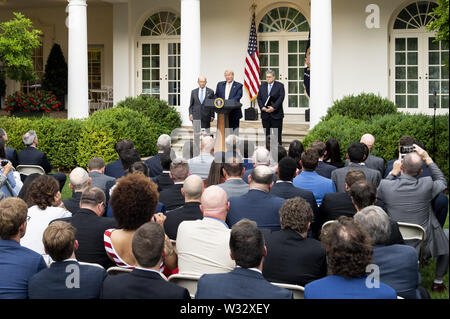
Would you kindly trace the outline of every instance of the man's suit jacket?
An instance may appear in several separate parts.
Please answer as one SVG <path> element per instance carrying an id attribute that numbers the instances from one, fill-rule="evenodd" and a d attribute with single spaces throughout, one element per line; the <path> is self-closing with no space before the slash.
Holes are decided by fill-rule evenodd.
<path id="1" fill-rule="evenodd" d="M 159 273 L 152 271 L 138 269 L 134 269 L 133 272 L 109 276 L 104 280 L 101 298 L 104 299 L 191 299 L 187 289 L 178 286 L 163 279 Z"/>
<path id="2" fill-rule="evenodd" d="M 264 278 L 262 274 L 256 271 L 249 269 L 237 267 L 232 271 L 228 273 L 218 274 L 206 274 L 201 277 L 198 282 L 195 299 L 292 299 L 294 294 L 290 291 L 273 285 L 266 280 Z"/>
<path id="3" fill-rule="evenodd" d="M 201 202 L 188 202 L 183 206 L 168 212 L 166 215 L 166 219 L 164 225 L 165 232 L 170 239 L 176 240 L 177 235 L 178 227 L 180 223 L 186 220 L 195 220 L 203 218 L 203 214 L 199 207 Z"/>
<path id="4" fill-rule="evenodd" d="M 369 155 L 365 161 L 365 165 L 369 168 L 377 170 L 381 173 L 381 176 L 384 176 L 385 166 L 385 161 L 383 158 L 375 156 L 376 155 L 369 154 Z"/>
<path id="5" fill-rule="evenodd" d="M 162 165 L 161 167 L 160 157 L 161 153 L 158 152 L 157 154 L 150 158 L 145 161 L 145 163 L 149 169 L 149 177 L 155 177 L 161 174 L 163 170 Z"/>
<path id="6" fill-rule="evenodd" d="M 76 214 L 79 211 L 80 207 L 80 201 L 82 194 L 82 192 L 72 192 L 72 197 L 65 200 L 63 200 L 63 203 L 66 208 L 66 209 L 72 213 L 72 215 Z"/>
<path id="7" fill-rule="evenodd" d="M 271 118 L 276 119 L 280 119 L 284 118 L 283 103 L 285 96 L 285 92 L 284 85 L 278 81 L 274 81 L 270 94 L 270 100 L 268 105 L 272 106 L 275 110 L 274 112 L 270 113 L 262 111 L 263 106 L 264 107 L 267 100 L 269 96 L 268 93 L 268 83 L 266 82 L 262 83 L 259 90 L 257 99 L 259 107 L 261 111 L 261 119 L 267 119 Z"/>
<path id="8" fill-rule="evenodd" d="M 175 209 L 184 205 L 184 197 L 181 192 L 181 188 L 183 187 L 183 184 L 175 184 L 160 192 L 159 197 L 159 201 L 165 205 L 166 212 Z"/>
<path id="9" fill-rule="evenodd" d="M 124 169 L 122 163 L 120 159 L 118 159 L 106 165 L 105 170 L 105 175 L 110 176 L 117 179 L 125 175 Z"/>
<path id="10" fill-rule="evenodd" d="M 230 228 L 241 219 L 246 218 L 255 221 L 260 228 L 267 228 L 273 230 L 280 230 L 280 223 L 279 210 L 284 203 L 285 200 L 260 190 L 250 189 L 248 193 L 244 195 L 230 198 L 229 200 L 230 204 L 230 208 L 226 218 L 226 222 Z"/>
<path id="11" fill-rule="evenodd" d="M 233 81 L 233 83 L 229 94 L 229 98 L 227 99 L 232 99 L 238 102 L 239 102 L 242 97 L 243 93 L 243 86 L 240 82 Z M 227 81 L 222 81 L 217 84 L 217 85 L 215 93 L 215 97 L 224 99 L 225 101 L 226 85 Z M 229 118 L 230 122 L 233 121 L 238 121 L 241 117 L 242 119 L 242 113 L 241 108 L 239 108 L 234 110 L 229 113 Z"/>
<path id="12" fill-rule="evenodd" d="M 116 265 L 106 254 L 104 246 L 104 233 L 107 229 L 116 228 L 117 226 L 114 218 L 99 217 L 91 210 L 81 208 L 72 217 L 61 219 L 70 223 L 76 230 L 76 238 L 79 243 L 79 248 L 74 252 L 78 261 L 99 264 L 106 269 Z"/>
<path id="13" fill-rule="evenodd" d="M 89 177 L 91 178 L 91 187 L 97 187 L 101 189 L 106 194 L 104 195 L 108 195 L 110 187 L 115 184 L 115 178 L 112 177 L 101 173 L 96 171 L 93 171 L 89 173 Z"/>
<path id="14" fill-rule="evenodd" d="M 448 254 L 449 244 L 448 240 L 443 230 L 432 211 L 431 202 L 438 194 L 447 188 L 446 178 L 434 162 L 428 166 L 431 171 L 432 177 L 423 177 L 418 179 L 407 175 L 401 175 L 396 178 L 389 174 L 386 179 L 383 179 L 379 185 L 377 195 L 385 204 L 388 212 L 395 221 L 405 222 L 417 224 L 423 227 L 426 231 L 425 248 L 430 252 L 433 257 L 439 255 Z"/>
<path id="15" fill-rule="evenodd" d="M 296 197 L 300 197 L 307 201 L 310 205 L 313 211 L 314 216 L 314 220 L 312 226 L 311 224 L 311 229 L 313 233 L 313 238 L 317 236 L 320 229 L 316 224 L 317 224 L 319 213 L 319 209 L 315 198 L 313 192 L 300 188 L 294 186 L 293 183 L 284 181 L 277 181 L 272 187 L 270 193 L 275 196 L 282 198 L 286 200 Z"/>
<path id="16" fill-rule="evenodd" d="M 19 152 L 18 157 L 18 165 L 37 165 L 41 166 L 44 170 L 47 175 L 52 169 L 52 167 L 45 153 L 32 146 L 29 146 Z"/>
<path id="17" fill-rule="evenodd" d="M 327 272 L 326 254 L 319 241 L 311 238 L 303 238 L 299 233 L 289 229 L 285 229 L 279 231 L 271 232 L 267 230 L 262 230 L 264 235 L 265 244 L 267 248 L 267 256 L 264 257 L 263 271 L 264 278 L 269 281 L 304 286 L 308 283 L 326 276 Z"/>
<path id="18" fill-rule="evenodd" d="M 372 264 L 376 264 L 379 268 L 380 272 L 380 281 L 395 289 L 398 295 L 408 299 L 417 299 L 417 289 L 420 283 L 418 255 L 414 248 L 406 245 L 390 245 L 388 246 L 373 246 L 373 257 Z"/>
<path id="19" fill-rule="evenodd" d="M 160 192 L 170 187 L 175 184 L 174 183 L 172 179 L 171 180 L 169 173 L 164 173 L 164 172 L 159 175 L 155 177 L 152 178 L 152 181 L 158 185 L 158 192 Z"/>
<path id="20" fill-rule="evenodd" d="M 6 158 L 12 163 L 13 167 L 17 167 L 19 162 L 18 161 L 18 155 L 16 149 L 12 148 L 11 148 L 7 146 L 6 149 Z"/>
<path id="21" fill-rule="evenodd" d="M 331 220 L 336 220 L 341 216 L 345 216 L 353 218 L 357 211 L 354 205 L 350 196 L 347 192 L 341 192 L 337 193 L 330 193 L 325 195 L 321 205 L 319 209 L 319 219 L 320 229 L 324 223 Z M 388 244 L 390 245 L 397 244 L 405 244 L 402 236 L 399 230 L 398 224 L 394 220 L 390 219 L 391 228 L 391 232 Z M 376 205 L 384 209 L 389 216 L 389 213 L 387 212 L 383 202 L 377 199 Z"/>
<path id="22" fill-rule="evenodd" d="M 205 107 L 204 103 L 205 103 L 206 99 L 214 99 L 214 91 L 206 86 L 206 90 L 204 98 L 203 103 L 200 102 L 199 95 L 199 88 L 192 90 L 191 95 L 189 109 L 189 115 L 193 115 L 193 120 L 201 120 L 206 122 L 210 122 L 210 119 L 215 117 L 215 113 L 213 109 Z"/>
<path id="23" fill-rule="evenodd" d="M 338 169 L 335 166 L 328 164 L 320 160 L 316 169 L 315 172 L 320 175 L 326 178 L 331 179 L 331 173 L 336 169 Z"/>
<path id="24" fill-rule="evenodd" d="M 53 262 L 48 269 L 45 269 L 32 277 L 29 283 L 28 293 L 30 299 L 98 299 L 102 288 L 103 282 L 106 277 L 106 270 L 96 266 L 80 263 L 75 260 L 70 260 L 62 262 Z M 79 287 L 67 288 L 68 276 L 75 273 L 79 274 Z"/>
<path id="25" fill-rule="evenodd" d="M 332 173 L 332 179 L 335 184 L 337 192 L 345 192 L 345 179 L 347 172 L 351 169 L 357 169 L 363 171 L 365 175 L 367 180 L 373 183 L 376 187 L 380 184 L 381 178 L 381 174 L 379 171 L 369 168 L 364 165 L 361 165 L 357 163 L 351 163 L 347 166 L 339 169 L 334 170 Z"/>
<path id="26" fill-rule="evenodd" d="M 227 179 L 224 183 L 217 185 L 220 187 L 227 193 L 228 198 L 239 196 L 243 195 L 247 193 L 249 189 L 249 184 L 244 182 L 241 178 L 235 178 L 231 179 Z"/>

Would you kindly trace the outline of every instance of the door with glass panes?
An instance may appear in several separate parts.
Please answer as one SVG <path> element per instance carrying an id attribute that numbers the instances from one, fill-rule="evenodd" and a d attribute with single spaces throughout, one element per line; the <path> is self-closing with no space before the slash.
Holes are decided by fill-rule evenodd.
<path id="1" fill-rule="evenodd" d="M 170 106 L 180 106 L 180 44 L 179 39 L 163 39 L 165 40 L 146 41 L 138 42 L 138 48 L 139 52 L 137 64 L 137 88 L 138 94 L 148 94 L 163 100 L 167 101 Z"/>
<path id="2" fill-rule="evenodd" d="M 265 72 L 269 69 L 273 70 L 278 81 L 284 84 L 285 90 L 285 99 L 283 104 L 284 112 L 288 114 L 297 114 L 304 113 L 305 109 L 309 107 L 309 101 L 305 93 L 303 84 L 303 80 L 305 65 L 305 57 L 308 33 L 293 36 L 291 35 L 265 35 L 260 37 L 259 45 L 260 71 L 261 81 L 265 81 Z"/>

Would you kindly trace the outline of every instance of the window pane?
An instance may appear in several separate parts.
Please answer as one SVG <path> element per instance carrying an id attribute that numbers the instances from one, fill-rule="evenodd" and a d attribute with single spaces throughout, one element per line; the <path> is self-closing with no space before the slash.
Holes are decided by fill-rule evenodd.
<path id="1" fill-rule="evenodd" d="M 405 65 L 406 63 L 406 58 L 405 53 L 396 53 L 395 56 L 395 64 L 398 65 Z"/>
<path id="2" fill-rule="evenodd" d="M 441 63 L 439 64 L 445 64 L 446 60 L 448 62 L 449 57 L 449 53 L 447 52 L 441 52 Z"/>
<path id="3" fill-rule="evenodd" d="M 417 51 L 418 47 L 418 39 L 416 38 L 408 38 L 407 41 L 407 50 L 410 51 Z"/>
<path id="4" fill-rule="evenodd" d="M 442 102 L 441 107 L 444 108 L 449 108 L 449 95 L 443 95 L 441 96 Z"/>
<path id="5" fill-rule="evenodd" d="M 149 69 L 146 69 L 142 70 L 142 77 L 144 81 L 146 80 L 150 80 L 150 71 Z"/>
<path id="6" fill-rule="evenodd" d="M 449 92 L 449 81 L 442 81 L 441 84 L 441 93 L 448 94 Z"/>
<path id="7" fill-rule="evenodd" d="M 416 81 L 408 81 L 407 86 L 407 92 L 410 93 L 418 93 L 418 82 Z"/>
<path id="8" fill-rule="evenodd" d="M 445 66 L 442 66 L 441 69 L 441 75 L 442 79 L 449 79 L 449 70 L 447 70 Z"/>
<path id="9" fill-rule="evenodd" d="M 270 41 L 270 52 L 273 53 L 278 53 L 279 51 L 279 42 L 277 41 Z"/>
<path id="10" fill-rule="evenodd" d="M 299 57 L 299 62 L 298 62 L 299 64 L 297 65 L 301 66 L 305 66 L 306 62 L 305 64 L 305 56 L 304 54 L 300 54 Z"/>
<path id="11" fill-rule="evenodd" d="M 440 52 L 429 52 L 429 64 L 432 65 L 438 65 L 440 64 L 439 53 Z"/>
<path id="12" fill-rule="evenodd" d="M 142 82 L 142 93 L 149 94 L 150 92 L 150 82 Z"/>
<path id="13" fill-rule="evenodd" d="M 406 93 L 406 85 L 405 81 L 396 81 L 395 89 L 395 93 Z"/>
<path id="14" fill-rule="evenodd" d="M 303 95 L 300 95 L 299 97 L 300 103 L 300 107 L 304 107 L 305 108 L 309 107 L 309 101 L 307 97 Z"/>
<path id="15" fill-rule="evenodd" d="M 408 79 L 417 79 L 418 77 L 418 67 L 408 67 L 407 70 L 407 75 Z"/>
<path id="16" fill-rule="evenodd" d="M 171 80 L 176 80 L 176 70 L 174 69 L 169 69 L 168 72 L 168 79 Z"/>
<path id="17" fill-rule="evenodd" d="M 418 54 L 414 52 L 412 53 L 410 52 L 406 55 L 408 55 L 408 65 L 417 65 L 418 63 Z"/>
<path id="18" fill-rule="evenodd" d="M 436 108 L 439 108 L 439 95 L 436 95 L 436 97 L 433 95 L 429 95 L 429 108 L 434 108 L 435 102 L 436 104 Z"/>
<path id="19" fill-rule="evenodd" d="M 152 93 L 160 93 L 160 82 L 152 82 Z"/>
<path id="20" fill-rule="evenodd" d="M 408 95 L 407 100 L 407 107 L 410 108 L 418 108 L 418 96 L 416 95 Z"/>
<path id="21" fill-rule="evenodd" d="M 395 41 L 395 51 L 405 51 L 406 47 L 406 39 L 404 38 L 396 38 Z"/>
<path id="22" fill-rule="evenodd" d="M 176 60 L 177 62 L 176 56 L 169 56 L 168 59 L 168 66 L 171 67 L 175 67 L 177 66 L 176 64 Z"/>
<path id="23" fill-rule="evenodd" d="M 152 44 L 151 47 L 151 51 L 152 55 L 159 55 L 159 44 Z"/>
<path id="24" fill-rule="evenodd" d="M 433 94 L 435 92 L 439 93 L 440 89 L 440 82 L 438 81 L 429 81 L 429 93 Z"/>
<path id="25" fill-rule="evenodd" d="M 306 53 L 307 45 L 307 41 L 303 40 L 302 40 L 300 41 L 299 42 L 299 52 Z"/>
<path id="26" fill-rule="evenodd" d="M 159 73 L 160 75 L 159 69 L 153 69 L 152 72 L 152 80 L 159 80 L 160 76 Z"/>
<path id="27" fill-rule="evenodd" d="M 142 55 L 150 55 L 150 45 L 148 44 L 143 44 L 142 47 Z"/>
<path id="28" fill-rule="evenodd" d="M 260 66 L 268 66 L 268 56 L 266 55 L 261 55 L 259 56 L 260 62 Z"/>
<path id="29" fill-rule="evenodd" d="M 396 104 L 398 108 L 405 108 L 406 106 L 406 96 L 404 95 L 396 95 L 395 104 Z"/>
<path id="30" fill-rule="evenodd" d="M 296 68 L 289 68 L 288 73 L 288 80 L 297 80 L 298 78 L 298 72 Z"/>
<path id="31" fill-rule="evenodd" d="M 440 67 L 436 66 L 430 66 L 429 69 L 429 79 L 437 79 L 441 78 L 439 76 L 439 71 Z"/>
<path id="32" fill-rule="evenodd" d="M 259 44 L 259 53 L 268 53 L 268 41 L 260 41 Z"/>
<path id="33" fill-rule="evenodd" d="M 150 57 L 143 57 L 142 60 L 142 67 L 145 68 L 149 68 L 150 66 Z"/>
<path id="34" fill-rule="evenodd" d="M 404 67 L 396 67 L 395 70 L 396 68 L 395 75 L 396 79 L 406 79 L 406 68 Z"/>
<path id="35" fill-rule="evenodd" d="M 297 95 L 289 95 L 288 100 L 288 107 L 296 107 L 294 108 L 298 107 L 298 99 Z"/>
<path id="36" fill-rule="evenodd" d="M 288 53 L 296 53 L 298 49 L 297 41 L 288 41 Z"/>
<path id="37" fill-rule="evenodd" d="M 297 63 L 297 55 L 291 55 L 293 54 L 289 55 L 288 56 L 288 66 L 295 66 L 299 65 Z"/>
<path id="38" fill-rule="evenodd" d="M 434 42 L 435 38 L 434 37 L 430 37 L 428 41 L 429 45 L 429 50 L 439 50 L 439 42 Z"/>
<path id="39" fill-rule="evenodd" d="M 298 82 L 289 82 L 288 85 L 288 92 L 289 94 L 298 93 L 298 86 L 299 86 Z"/>
<path id="40" fill-rule="evenodd" d="M 275 66 L 279 66 L 279 56 L 277 55 L 271 55 L 270 58 L 270 65 L 271 67 Z"/>
<path id="41" fill-rule="evenodd" d="M 153 69 L 154 68 L 159 68 L 160 66 L 160 60 L 159 56 L 155 56 L 157 57 L 152 57 L 151 61 Z"/>

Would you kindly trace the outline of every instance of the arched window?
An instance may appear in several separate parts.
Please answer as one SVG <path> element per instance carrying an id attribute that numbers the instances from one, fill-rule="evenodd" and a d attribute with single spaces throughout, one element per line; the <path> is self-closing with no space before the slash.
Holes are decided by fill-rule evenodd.
<path id="1" fill-rule="evenodd" d="M 180 29 L 181 23 L 179 17 L 173 13 L 164 11 L 153 14 L 149 19 L 148 17 L 141 30 L 141 36 L 161 36 L 176 35 L 180 35 Z"/>
<path id="2" fill-rule="evenodd" d="M 291 32 L 300 32 L 309 31 L 309 25 L 304 15 L 297 10 L 293 8 L 289 7 L 277 7 L 268 12 L 262 19 L 259 24 L 258 29 L 258 33 L 267 32 L 278 32 L 282 31 Z"/>
<path id="3" fill-rule="evenodd" d="M 396 19 L 394 23 L 394 29 L 417 29 L 430 23 L 434 18 L 431 14 L 434 8 L 438 6 L 436 3 L 427 1 L 419 1 L 411 4 L 406 7 L 398 14 Z"/>

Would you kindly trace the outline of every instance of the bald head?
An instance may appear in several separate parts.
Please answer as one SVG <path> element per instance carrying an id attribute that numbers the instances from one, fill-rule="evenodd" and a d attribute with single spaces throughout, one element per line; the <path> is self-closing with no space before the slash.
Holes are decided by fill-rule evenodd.
<path id="1" fill-rule="evenodd" d="M 183 186 L 183 190 L 186 202 L 193 201 L 200 201 L 203 192 L 204 186 L 202 179 L 199 176 L 195 175 L 189 175 L 185 180 Z"/>
<path id="2" fill-rule="evenodd" d="M 253 170 L 249 178 L 250 189 L 257 189 L 262 190 L 266 192 L 269 192 L 272 184 L 273 182 L 273 172 L 268 166 L 260 165 L 261 166 L 256 166 Z"/>
<path id="3" fill-rule="evenodd" d="M 420 155 L 415 152 L 411 152 L 413 153 L 409 153 L 403 158 L 402 163 L 402 173 L 416 178 L 420 175 L 422 168 L 423 164 L 423 160 Z"/>
<path id="4" fill-rule="evenodd" d="M 70 185 L 73 190 L 77 192 L 79 192 L 83 191 L 89 186 L 90 182 L 90 178 L 87 171 L 80 167 L 76 167 L 78 168 L 73 169 L 70 174 L 69 177 Z"/>
<path id="5" fill-rule="evenodd" d="M 372 149 L 375 143 L 375 139 L 373 135 L 369 134 L 364 134 L 361 138 L 360 143 L 362 143 L 366 145 L 369 149 L 369 152 Z"/>
<path id="6" fill-rule="evenodd" d="M 200 207 L 205 217 L 211 217 L 219 219 L 225 221 L 229 206 L 228 198 L 226 192 L 219 186 L 214 185 L 205 189 L 201 197 L 201 203 Z"/>
<path id="7" fill-rule="evenodd" d="M 202 138 L 201 145 L 201 151 L 204 152 L 209 153 L 213 152 L 214 148 L 214 143 L 215 145 L 214 139 L 210 136 L 206 136 Z"/>

